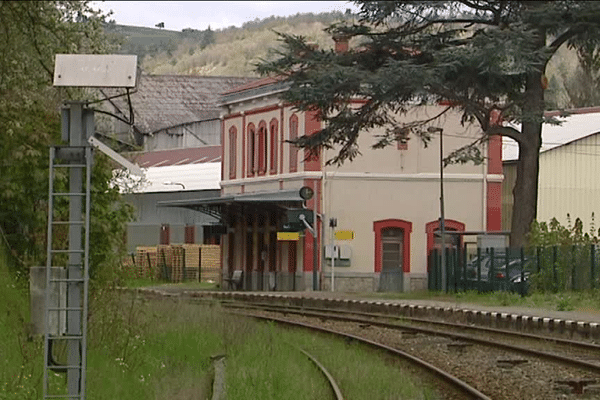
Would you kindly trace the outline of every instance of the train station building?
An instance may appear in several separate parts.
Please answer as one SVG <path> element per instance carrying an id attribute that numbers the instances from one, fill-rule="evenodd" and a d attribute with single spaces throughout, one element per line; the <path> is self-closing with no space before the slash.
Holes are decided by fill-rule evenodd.
<path id="1" fill-rule="evenodd" d="M 244 290 L 284 291 L 297 290 L 330 290 L 332 279 L 337 291 L 410 291 L 427 288 L 427 254 L 441 242 L 434 233 L 440 227 L 440 140 L 443 136 L 443 156 L 471 142 L 480 135 L 476 126 L 462 126 L 458 112 L 448 111 L 435 127 L 436 132 L 427 147 L 417 138 L 381 149 L 372 149 L 379 131 L 364 132 L 359 141 L 361 156 L 340 166 L 325 165 L 336 153 L 336 149 L 323 150 L 313 158 L 287 141 L 303 135 L 310 135 L 321 130 L 321 122 L 313 112 L 300 112 L 281 101 L 279 94 L 286 89 L 285 84 L 273 78 L 266 78 L 238 87 L 222 96 L 222 174 L 220 197 L 170 202 L 162 205 L 191 208 L 217 217 L 222 225 L 222 253 L 223 279 L 228 280 L 237 269 L 243 271 L 241 286 Z M 450 165 L 443 169 L 445 218 L 445 229 L 457 231 L 499 231 L 501 223 L 501 185 L 502 181 L 501 142 L 492 137 L 485 149 L 486 161 L 482 164 Z M 398 119 L 406 121 L 437 115 L 445 106 L 431 105 L 419 107 Z M 298 236 L 277 234 L 294 226 L 303 207 L 314 212 L 305 218 L 311 228 L 300 227 Z M 350 231 L 351 240 L 335 240 L 334 231 Z M 313 197 L 306 201 L 299 195 L 302 187 L 312 188 Z M 336 246 L 333 277 L 331 267 L 334 243 Z M 330 227 L 329 220 L 337 219 L 337 227 Z M 458 235 L 448 235 L 448 241 L 457 240 Z"/>
<path id="2" fill-rule="evenodd" d="M 220 97 L 222 160 L 220 197 L 163 202 L 163 206 L 185 207 L 206 213 L 219 219 L 222 229 L 222 262 L 223 282 L 230 283 L 233 275 L 242 276 L 240 287 L 245 290 L 283 291 L 302 290 L 330 290 L 333 285 L 338 291 L 411 291 L 427 288 L 428 254 L 442 243 L 435 231 L 440 228 L 442 179 L 444 183 L 445 230 L 498 232 L 501 228 L 502 145 L 500 137 L 492 137 L 484 146 L 485 161 L 481 164 L 450 165 L 441 170 L 441 158 L 477 139 L 481 134 L 479 126 L 463 124 L 459 112 L 450 110 L 431 124 L 432 137 L 427 146 L 417 137 L 409 137 L 382 149 L 371 148 L 383 127 L 361 133 L 358 144 L 362 154 L 340 166 L 326 164 L 340 149 L 323 149 L 316 155 L 310 155 L 289 142 L 303 135 L 313 135 L 324 127 L 315 112 L 297 110 L 280 98 L 288 86 L 273 76 L 240 85 Z M 448 105 L 433 104 L 416 107 L 408 113 L 396 116 L 401 123 L 438 116 Z M 458 240 L 476 240 L 475 236 L 447 235 L 447 245 Z M 347 42 L 337 41 L 336 51 L 347 51 Z M 301 188 L 313 194 L 307 201 L 300 196 Z M 289 231 L 297 231 L 298 235 L 288 235 Z M 305 222 L 299 221 L 300 215 L 305 216 Z"/>

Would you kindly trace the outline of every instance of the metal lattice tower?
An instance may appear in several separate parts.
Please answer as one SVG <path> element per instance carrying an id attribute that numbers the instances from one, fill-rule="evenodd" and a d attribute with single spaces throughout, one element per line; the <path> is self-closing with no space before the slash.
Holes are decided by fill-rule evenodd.
<path id="1" fill-rule="evenodd" d="M 87 103 L 72 101 L 62 109 L 62 137 L 68 146 L 51 146 L 49 169 L 49 201 L 45 298 L 44 311 L 44 356 L 43 399 L 85 399 L 88 298 L 89 274 L 89 246 L 91 201 L 90 195 L 93 160 L 93 148 L 97 148 L 122 165 L 141 175 L 141 170 L 94 138 L 94 110 L 83 106 Z M 54 87 L 125 88 L 128 92 L 137 86 L 137 55 L 56 54 L 54 74 Z M 68 171 L 69 188 L 62 192 L 55 190 L 55 179 L 63 174 Z M 64 390 L 54 384 L 54 373 L 66 373 L 68 386 Z M 61 217 L 61 208 L 55 206 L 62 198 L 68 201 L 68 217 Z M 59 359 L 58 354 L 62 351 L 66 354 L 66 360 Z M 69 231 L 65 238 L 65 227 Z"/>
<path id="2" fill-rule="evenodd" d="M 84 109 L 81 103 L 71 103 L 69 107 L 63 109 L 63 138 L 68 138 L 69 146 L 54 146 L 50 147 L 49 192 L 45 304 L 45 331 L 43 391 L 43 399 L 85 399 L 88 298 L 89 273 L 90 194 L 93 159 L 93 149 L 85 139 L 93 133 L 94 125 L 93 111 Z M 64 191 L 56 191 L 56 178 L 68 171 L 68 189 Z M 67 375 L 67 390 L 57 388 L 53 375 L 62 373 Z M 62 201 L 68 201 L 68 216 L 61 218 L 57 204 Z M 66 244 L 64 235 L 65 227 L 68 232 Z M 60 355 L 66 353 L 66 358 Z"/>

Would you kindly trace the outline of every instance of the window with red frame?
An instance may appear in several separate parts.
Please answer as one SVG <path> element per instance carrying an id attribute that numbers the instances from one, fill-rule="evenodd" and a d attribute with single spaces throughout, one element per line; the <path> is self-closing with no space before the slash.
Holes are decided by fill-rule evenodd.
<path id="1" fill-rule="evenodd" d="M 237 130 L 235 126 L 232 126 L 229 131 L 229 179 L 235 179 L 236 175 L 236 167 L 237 145 Z"/>
<path id="2" fill-rule="evenodd" d="M 261 121 L 259 124 L 257 141 L 258 147 L 258 174 L 263 176 L 266 172 L 267 166 L 267 127 L 265 121 Z"/>
<path id="3" fill-rule="evenodd" d="M 253 176 L 256 170 L 255 155 L 255 138 L 256 130 L 254 124 L 250 123 L 247 130 L 248 143 L 247 162 L 247 176 Z"/>
<path id="4" fill-rule="evenodd" d="M 289 162 L 290 160 L 289 168 L 290 172 L 297 172 L 298 156 L 298 148 L 294 144 L 290 143 L 289 146 L 290 151 L 290 155 Z M 295 114 L 290 117 L 289 123 L 290 127 L 289 136 L 289 140 L 292 141 L 298 138 L 298 118 Z"/>
<path id="5" fill-rule="evenodd" d="M 405 129 L 397 129 L 396 131 L 397 149 L 400 150 L 408 150 L 409 131 Z"/>
<path id="6" fill-rule="evenodd" d="M 278 143 L 277 139 L 278 133 L 278 122 L 275 118 L 270 121 L 270 136 L 269 140 L 270 148 L 270 174 L 277 174 L 277 159 Z"/>
<path id="7" fill-rule="evenodd" d="M 195 225 L 187 225 L 185 226 L 184 235 L 184 243 L 189 244 L 194 244 L 195 242 L 195 232 L 196 228 Z"/>

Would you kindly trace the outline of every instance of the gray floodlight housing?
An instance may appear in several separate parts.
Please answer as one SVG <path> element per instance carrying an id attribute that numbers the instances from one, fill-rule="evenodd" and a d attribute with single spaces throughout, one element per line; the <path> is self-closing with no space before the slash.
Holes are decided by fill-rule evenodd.
<path id="1" fill-rule="evenodd" d="M 54 77 L 54 86 L 87 87 L 124 88 L 133 88 L 136 86 L 137 74 L 137 55 L 106 55 L 84 54 L 56 54 Z"/>

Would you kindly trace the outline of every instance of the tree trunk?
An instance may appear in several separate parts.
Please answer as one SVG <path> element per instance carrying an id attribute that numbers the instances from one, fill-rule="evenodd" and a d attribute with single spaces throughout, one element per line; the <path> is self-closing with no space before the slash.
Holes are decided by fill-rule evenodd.
<path id="1" fill-rule="evenodd" d="M 542 85 L 543 66 L 540 71 L 529 73 L 526 80 L 525 101 L 523 109 L 522 135 L 519 144 L 519 158 L 517 164 L 517 173 L 515 186 L 513 190 L 513 211 L 511 224 L 510 247 L 520 247 L 527 244 L 527 235 L 533 222 L 536 218 L 537 208 L 539 169 L 539 153 L 541 146 L 542 121 L 544 109 L 544 94 Z"/>
<path id="2" fill-rule="evenodd" d="M 517 175 L 515 185 L 513 191 L 513 209 L 511 225 L 510 244 L 511 247 L 520 247 L 526 245 L 527 241 L 526 236 L 532 224 L 536 217 L 537 209 L 539 165 L 539 151 L 541 143 L 541 124 L 539 124 L 539 134 L 533 131 L 534 127 L 528 133 L 529 135 L 527 141 L 519 143 L 519 158 L 517 164 Z M 523 133 L 527 132 L 523 123 Z"/>

